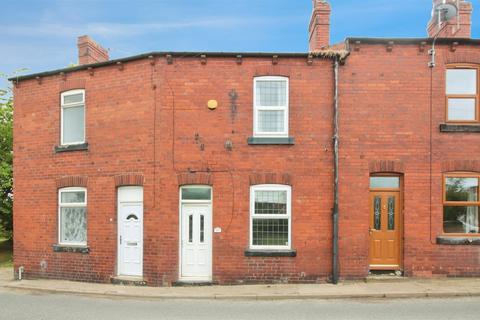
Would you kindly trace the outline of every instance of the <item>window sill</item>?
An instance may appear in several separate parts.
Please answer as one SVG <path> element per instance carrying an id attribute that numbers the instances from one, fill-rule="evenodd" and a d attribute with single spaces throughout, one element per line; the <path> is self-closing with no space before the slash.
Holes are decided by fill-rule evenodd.
<path id="1" fill-rule="evenodd" d="M 467 236 L 437 236 L 436 241 L 437 244 L 444 245 L 480 245 L 480 237 L 470 237 L 466 235 Z"/>
<path id="2" fill-rule="evenodd" d="M 297 255 L 297 251 L 295 250 L 279 250 L 259 249 L 246 249 L 244 253 L 245 257 L 296 257 Z"/>
<path id="3" fill-rule="evenodd" d="M 294 145 L 295 141 L 294 137 L 249 137 L 247 141 L 249 145 Z"/>
<path id="4" fill-rule="evenodd" d="M 63 145 L 55 146 L 55 153 L 69 152 L 72 151 L 83 151 L 88 150 L 88 143 L 84 142 L 86 143 L 71 145 Z"/>
<path id="5" fill-rule="evenodd" d="M 53 245 L 53 251 L 56 252 L 67 252 L 74 253 L 89 254 L 90 250 L 91 249 L 87 246 L 64 245 L 57 244 L 55 245 Z"/>
<path id="6" fill-rule="evenodd" d="M 480 132 L 480 125 L 476 124 L 469 125 L 463 124 L 440 124 L 440 132 L 471 132 L 475 133 L 476 132 Z"/>

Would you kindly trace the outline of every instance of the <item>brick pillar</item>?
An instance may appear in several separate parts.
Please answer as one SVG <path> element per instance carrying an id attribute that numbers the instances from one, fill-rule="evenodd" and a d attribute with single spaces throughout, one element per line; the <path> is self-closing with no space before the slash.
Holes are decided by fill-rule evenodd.
<path id="1" fill-rule="evenodd" d="M 329 45 L 330 39 L 330 19 L 331 9 L 329 3 L 325 0 L 313 0 L 313 10 L 310 22 L 309 29 L 309 51 L 317 51 Z"/>
<path id="2" fill-rule="evenodd" d="M 432 17 L 428 24 L 427 30 L 429 37 L 433 37 L 437 36 L 441 38 L 471 38 L 471 20 L 473 8 L 471 3 L 463 0 L 459 1 L 455 0 L 433 0 Z M 443 23 L 439 26 L 438 19 L 439 12 L 436 9 L 438 5 L 445 4 L 443 3 L 451 4 L 456 6 L 459 5 L 459 19 L 455 17 L 448 21 Z"/>
<path id="3" fill-rule="evenodd" d="M 81 65 L 94 63 L 108 61 L 109 59 L 109 54 L 107 50 L 102 47 L 89 37 L 89 36 L 86 35 L 78 37 L 77 41 L 79 64 Z"/>

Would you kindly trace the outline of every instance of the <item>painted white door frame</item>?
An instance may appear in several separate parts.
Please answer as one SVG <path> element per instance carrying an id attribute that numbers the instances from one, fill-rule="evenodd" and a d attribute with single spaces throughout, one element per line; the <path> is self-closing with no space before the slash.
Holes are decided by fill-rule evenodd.
<path id="1" fill-rule="evenodd" d="M 210 186 L 202 185 L 187 185 L 180 188 L 179 193 L 179 281 L 190 282 L 212 282 L 213 246 L 212 236 L 213 234 L 213 214 L 212 207 L 213 191 Z M 204 236 L 205 246 L 207 246 L 208 250 L 206 257 L 206 262 L 207 264 L 205 273 L 197 276 L 185 275 L 183 271 L 184 256 L 184 248 L 183 243 L 187 242 L 190 239 L 183 239 L 184 235 L 185 226 L 184 224 L 186 220 L 183 215 L 184 208 L 188 208 L 190 210 L 193 208 L 197 208 L 201 211 L 200 215 L 205 215 L 204 219 Z M 182 200 L 182 188 L 202 188 L 211 190 L 211 196 L 210 200 Z M 197 226 L 200 224 L 196 223 L 194 224 Z"/>
<path id="2" fill-rule="evenodd" d="M 143 197 L 143 187 L 139 186 L 127 186 L 125 187 L 119 187 L 117 193 L 117 275 L 122 276 L 130 276 L 143 277 Z"/>

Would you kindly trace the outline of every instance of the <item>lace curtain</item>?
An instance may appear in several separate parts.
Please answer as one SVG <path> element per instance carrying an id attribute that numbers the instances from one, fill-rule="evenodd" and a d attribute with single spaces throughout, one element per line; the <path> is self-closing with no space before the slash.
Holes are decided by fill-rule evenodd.
<path id="1" fill-rule="evenodd" d="M 61 207 L 61 236 L 62 242 L 67 243 L 86 243 L 86 207 Z"/>

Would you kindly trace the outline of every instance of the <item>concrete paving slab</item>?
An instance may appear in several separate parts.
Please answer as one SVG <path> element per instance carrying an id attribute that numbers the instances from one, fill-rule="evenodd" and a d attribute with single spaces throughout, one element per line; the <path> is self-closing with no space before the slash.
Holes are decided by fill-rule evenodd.
<path id="1" fill-rule="evenodd" d="M 32 280 L 12 281 L 13 271 L 0 270 L 0 286 L 13 290 L 24 290 L 35 292 L 82 295 L 124 298 L 151 299 L 214 299 L 269 300 L 292 299 L 349 299 L 372 298 L 409 298 L 432 297 L 459 297 L 480 296 L 480 278 L 430 279 L 403 279 L 396 283 L 389 281 L 385 282 L 345 281 L 337 285 L 329 284 L 295 284 L 261 285 L 207 286 L 177 287 L 141 287 L 56 280 Z"/>

